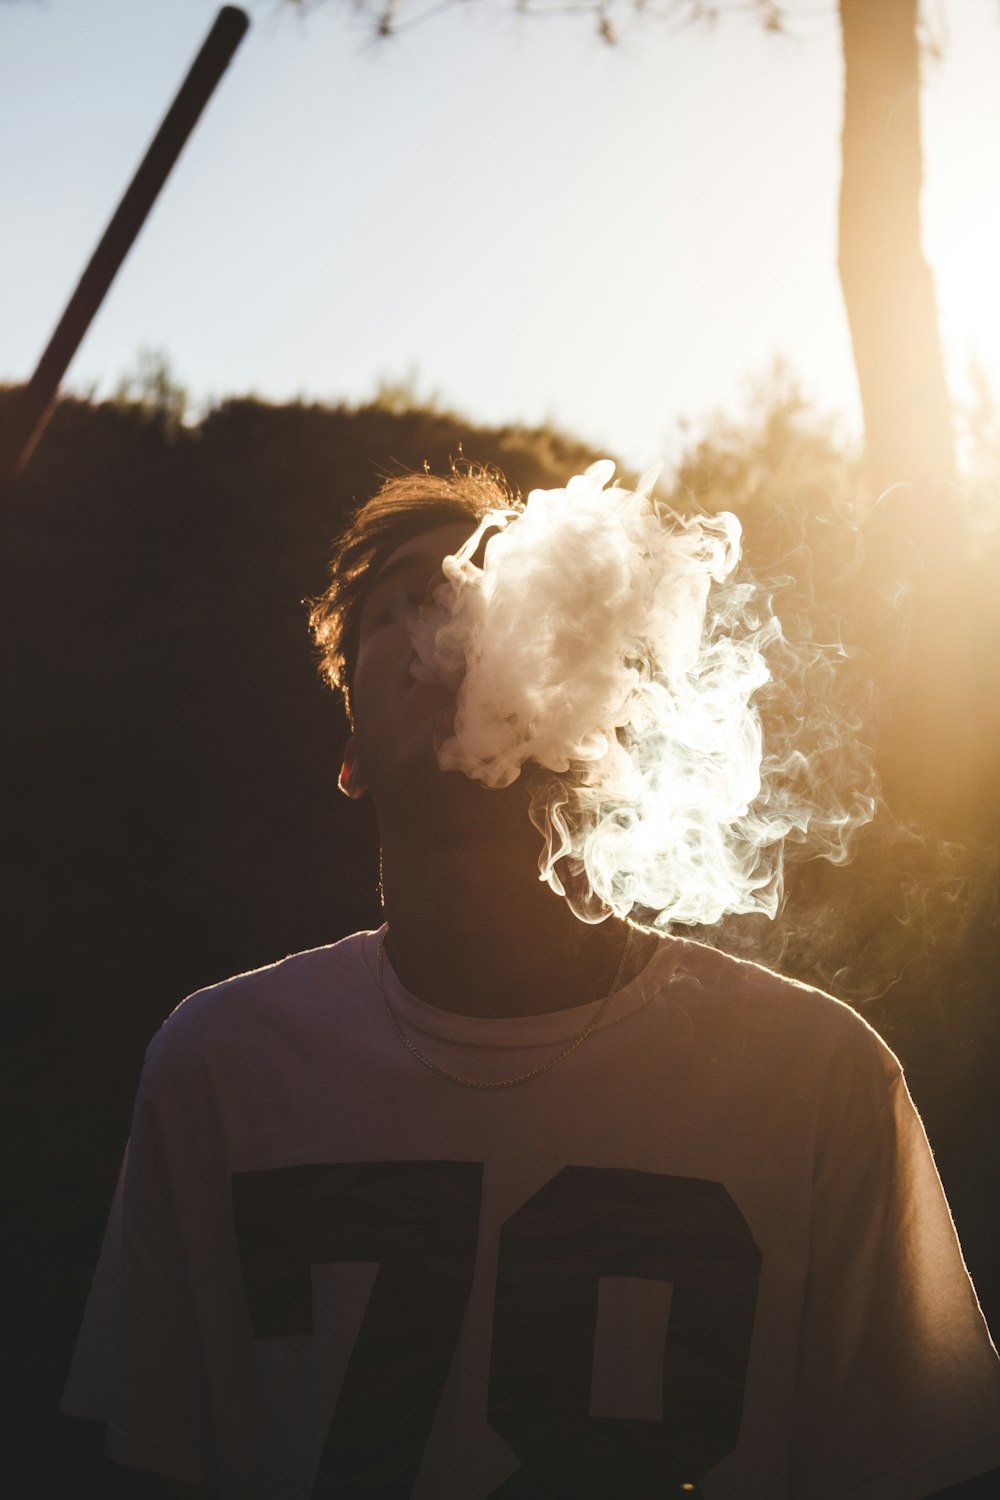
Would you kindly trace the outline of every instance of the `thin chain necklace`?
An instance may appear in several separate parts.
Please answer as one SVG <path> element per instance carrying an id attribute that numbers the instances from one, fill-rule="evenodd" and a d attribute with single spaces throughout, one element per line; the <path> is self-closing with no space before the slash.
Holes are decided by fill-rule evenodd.
<path id="1" fill-rule="evenodd" d="M 545 1074 L 582 1045 L 600 1022 L 609 1002 L 621 983 L 631 942 L 632 932 L 631 926 L 627 932 L 622 954 L 612 986 L 587 1026 L 562 1052 L 544 1064 L 528 1072 L 508 1079 L 496 1081 L 477 1081 L 449 1072 L 425 1055 L 403 1031 L 390 1004 L 383 983 L 384 948 L 387 929 L 380 934 L 377 957 L 377 985 L 390 1021 L 401 1042 L 412 1055 L 428 1069 L 451 1083 L 478 1090 L 493 1090 L 509 1088 L 532 1080 Z"/>

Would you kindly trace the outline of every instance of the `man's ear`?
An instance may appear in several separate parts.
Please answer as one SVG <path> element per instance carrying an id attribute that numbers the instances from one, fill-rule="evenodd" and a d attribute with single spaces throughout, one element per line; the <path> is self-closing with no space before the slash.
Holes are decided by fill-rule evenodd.
<path id="1" fill-rule="evenodd" d="M 337 782 L 341 791 L 353 800 L 361 798 L 368 789 L 359 765 L 357 755 L 357 743 L 353 733 L 349 738 L 345 747 L 342 768 Z"/>

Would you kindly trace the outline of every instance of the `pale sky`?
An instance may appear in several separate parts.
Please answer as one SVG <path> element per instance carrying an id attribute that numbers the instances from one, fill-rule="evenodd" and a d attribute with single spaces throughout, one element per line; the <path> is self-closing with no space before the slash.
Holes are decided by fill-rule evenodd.
<path id="1" fill-rule="evenodd" d="M 766 36 L 747 18 L 732 17 L 711 31 L 638 25 L 615 50 L 599 44 L 587 17 L 517 18 L 510 0 L 483 0 L 378 44 L 345 0 L 331 0 L 302 19 L 275 0 L 249 0 L 252 26 L 71 366 L 67 384 L 110 392 L 144 345 L 163 349 L 198 400 L 252 391 L 268 398 L 364 399 L 381 379 L 418 371 L 418 386 L 478 421 L 555 421 L 637 466 L 673 455 L 677 418 L 739 408 L 748 379 L 785 354 L 819 404 L 857 426 L 857 395 L 835 265 L 842 73 L 835 11 L 804 0 L 794 38 Z M 99 236 L 218 9 L 216 0 L 0 0 L 0 379 L 27 379 Z M 944 0 L 928 11 L 947 49 L 924 86 L 925 243 L 938 275 L 942 322 L 956 390 L 975 352 L 1000 390 L 1000 7 L 992 0 Z"/>

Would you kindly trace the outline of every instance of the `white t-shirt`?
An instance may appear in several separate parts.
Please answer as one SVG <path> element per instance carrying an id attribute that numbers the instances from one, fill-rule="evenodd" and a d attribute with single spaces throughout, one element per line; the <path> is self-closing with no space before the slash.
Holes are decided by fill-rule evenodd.
<path id="1" fill-rule="evenodd" d="M 433 1500 L 625 1499 L 700 1493 L 707 1499 L 910 1500 L 1000 1464 L 1000 1367 L 976 1302 L 925 1136 L 892 1053 L 853 1011 L 817 991 L 691 943 L 665 942 L 640 975 L 612 998 L 587 1041 L 543 1076 L 511 1088 L 473 1091 L 436 1076 L 402 1046 L 376 984 L 377 934 L 361 934 L 197 993 L 177 1008 L 149 1047 L 125 1163 L 63 1405 L 69 1413 L 107 1419 L 110 1456 L 142 1469 L 219 1486 L 233 1500 L 365 1495 Z M 453 1073 L 483 1081 L 515 1077 L 556 1056 L 589 1022 L 594 1006 L 505 1020 L 445 1014 L 406 993 L 385 960 L 384 987 L 402 1029 L 426 1055 Z"/>

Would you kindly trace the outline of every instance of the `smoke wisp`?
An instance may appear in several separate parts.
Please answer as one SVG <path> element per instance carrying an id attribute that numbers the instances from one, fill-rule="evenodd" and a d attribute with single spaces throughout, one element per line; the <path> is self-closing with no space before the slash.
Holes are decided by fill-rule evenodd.
<path id="1" fill-rule="evenodd" d="M 654 470 L 632 491 L 611 483 L 615 465 L 603 459 L 560 489 L 532 491 L 522 512 L 490 515 L 460 551 L 443 563 L 444 580 L 414 625 L 415 675 L 446 682 L 457 691 L 454 732 L 438 746 L 438 763 L 496 789 L 524 776 L 531 793 L 531 818 L 543 837 L 539 873 L 583 921 L 598 922 L 613 914 L 663 929 L 679 923 L 712 925 L 729 913 L 777 912 L 781 899 L 784 845 L 791 838 L 810 853 L 842 861 L 851 831 L 872 817 L 876 803 L 871 785 L 841 795 L 827 765 L 815 774 L 810 757 L 830 758 L 850 727 L 826 696 L 812 705 L 807 702 L 817 669 L 828 678 L 841 647 L 788 643 L 765 591 L 737 576 L 741 525 L 732 513 L 681 518 L 653 498 Z M 774 688 L 774 664 L 779 662 L 787 690 L 765 738 L 760 707 L 761 689 Z"/>

